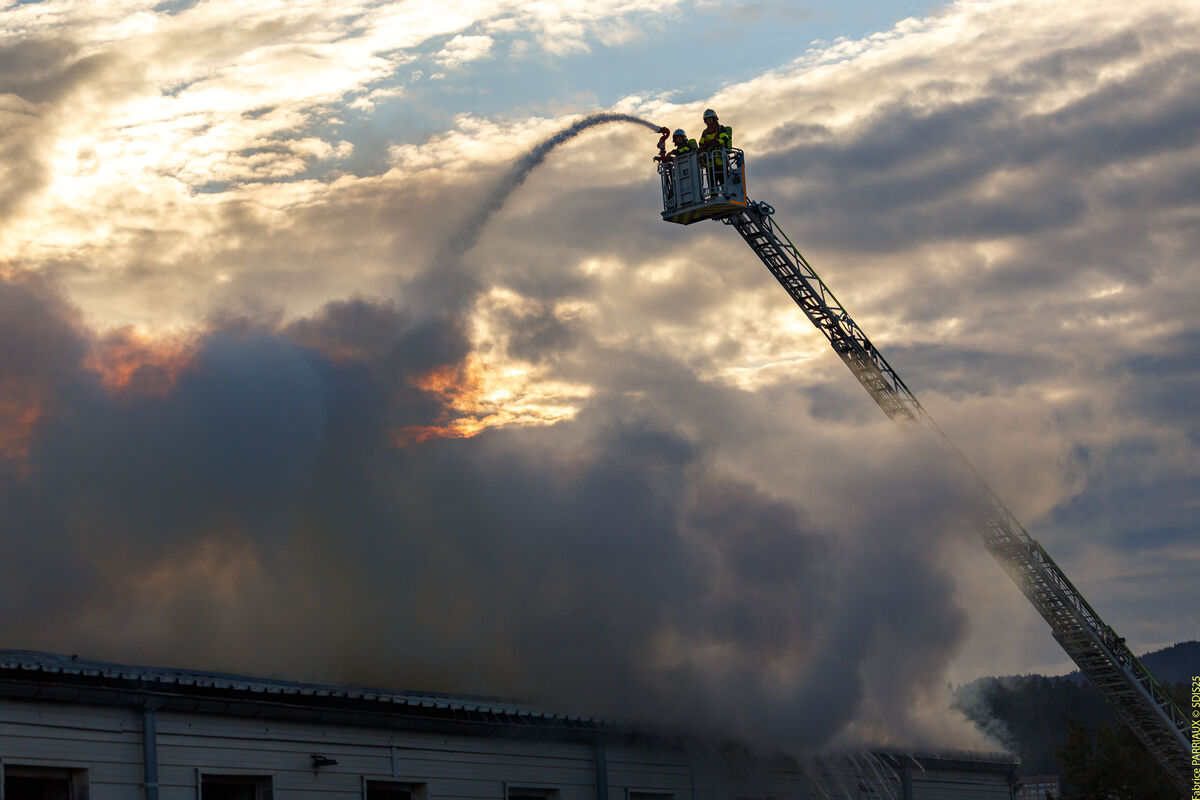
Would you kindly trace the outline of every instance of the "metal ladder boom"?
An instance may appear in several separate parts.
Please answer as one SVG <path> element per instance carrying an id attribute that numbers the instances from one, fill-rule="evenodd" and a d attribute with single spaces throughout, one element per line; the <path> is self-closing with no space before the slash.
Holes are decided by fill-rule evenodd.
<path id="1" fill-rule="evenodd" d="M 935 433 L 941 442 L 967 470 L 987 504 L 979 525 L 984 544 L 1050 626 L 1054 637 L 1166 771 L 1182 793 L 1191 789 L 1189 725 L 1182 712 L 1110 626 L 1106 625 L 1044 549 L 1029 533 L 931 418 L 907 386 L 771 217 L 775 210 L 765 203 L 753 203 L 750 207 L 720 218 L 722 223 L 733 226 L 831 345 L 878 405 L 894 421 L 922 426 Z"/>

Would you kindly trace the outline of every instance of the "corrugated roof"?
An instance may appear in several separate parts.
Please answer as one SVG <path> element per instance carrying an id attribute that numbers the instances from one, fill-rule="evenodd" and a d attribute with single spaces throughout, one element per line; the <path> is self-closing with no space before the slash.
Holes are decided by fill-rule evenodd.
<path id="1" fill-rule="evenodd" d="M 322 723 L 431 728 L 446 731 L 489 732 L 540 738 L 546 736 L 592 741 L 602 739 L 660 740 L 666 732 L 623 726 L 594 717 L 561 713 L 527 704 L 496 698 L 304 682 L 193 670 L 125 665 L 37 651 L 0 649 L 0 694 L 28 699 L 172 709 L 206 713 L 274 717 Z M 922 771 L 928 766 L 1016 773 L 1017 761 L 1010 755 L 970 753 L 878 753 L 874 755 L 898 764 L 908 759 Z M 704 745 L 676 732 L 660 741 L 679 744 L 686 739 L 690 750 Z"/>
<path id="2" fill-rule="evenodd" d="M 511 724 L 561 724 L 571 726 L 595 726 L 604 722 L 600 718 L 562 713 L 502 699 L 428 692 L 416 692 L 331 684 L 311 683 L 213 672 L 116 664 L 71 656 L 29 650 L 0 650 L 0 678 L 15 678 L 32 673 L 70 678 L 95 679 L 143 688 L 156 687 L 168 692 L 194 695 L 198 689 L 244 696 L 250 700 L 268 699 L 272 697 L 306 699 L 325 698 L 332 702 L 346 701 L 357 706 L 379 704 L 381 713 L 401 713 L 403 708 L 456 712 L 487 717 L 487 721 Z"/>

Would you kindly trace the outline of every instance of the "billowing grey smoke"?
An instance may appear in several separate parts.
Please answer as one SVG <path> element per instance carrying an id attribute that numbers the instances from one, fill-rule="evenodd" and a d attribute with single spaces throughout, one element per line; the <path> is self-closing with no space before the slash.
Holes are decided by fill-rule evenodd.
<path id="1" fill-rule="evenodd" d="M 480 235 L 490 219 L 501 209 L 512 194 L 547 157 L 553 150 L 591 128 L 603 125 L 624 122 L 642 125 L 657 133 L 660 127 L 647 120 L 628 114 L 613 112 L 601 112 L 583 118 L 543 140 L 520 156 L 513 166 L 488 193 L 471 214 L 459 224 L 457 232 L 449 238 L 434 260 L 432 268 L 417 279 L 407 292 L 415 297 L 414 308 L 435 307 L 444 310 L 449 306 L 458 306 L 478 288 L 478 282 L 472 274 L 461 268 L 461 257 L 478 243 Z"/>
<path id="2" fill-rule="evenodd" d="M 817 428 L 787 435 L 798 444 L 787 460 L 820 463 L 802 482 L 826 480 L 841 493 L 843 528 L 830 536 L 790 499 L 734 475 L 712 455 L 732 440 L 757 454 L 757 470 L 790 475 L 768 453 L 784 419 L 771 400 L 698 380 L 672 360 L 627 353 L 587 359 L 602 384 L 638 386 L 638 393 L 599 391 L 575 419 L 544 428 L 506 428 L 467 439 L 416 440 L 397 433 L 437 425 L 447 409 L 414 378 L 456 367 L 468 350 L 453 324 L 418 322 L 389 304 L 339 302 L 283 329 L 249 321 L 208 330 L 173 367 L 142 366 L 121 389 L 105 388 L 84 359 L 97 341 L 44 285 L 0 282 L 0 386 L 24 386 L 0 412 L 0 528 L 0 640 L 4 645 L 80 653 L 107 659 L 526 698 L 562 709 L 674 725 L 781 746 L 816 747 L 845 736 L 882 730 L 909 745 L 922 741 L 909 709 L 922 705 L 966 623 L 940 559 L 963 504 L 925 452 L 880 441 L 842 455 Z"/>

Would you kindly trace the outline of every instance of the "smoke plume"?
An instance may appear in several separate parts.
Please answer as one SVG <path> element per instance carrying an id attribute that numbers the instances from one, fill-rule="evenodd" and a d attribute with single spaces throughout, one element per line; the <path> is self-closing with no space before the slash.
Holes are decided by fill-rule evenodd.
<path id="1" fill-rule="evenodd" d="M 811 454 L 808 473 L 770 454 L 783 425 L 812 425 L 770 400 L 700 381 L 673 362 L 629 353 L 588 359 L 604 383 L 639 386 L 639 393 L 598 391 L 574 419 L 548 427 L 492 429 L 472 438 L 411 440 L 397 447 L 396 431 L 436 427 L 446 410 L 425 376 L 453 374 L 469 351 L 454 324 L 421 322 L 389 303 L 338 302 L 287 326 L 247 320 L 212 325 L 186 347 L 142 353 L 131 337 L 119 349 L 79 325 L 74 311 L 42 283 L 0 280 L 0 332 L 23 344 L 0 359 L 0 384 L 29 387 L 0 410 L 0 430 L 11 442 L 0 458 L 0 505 L 6 557 L 0 561 L 0 625 L 5 645 L 79 653 L 107 659 L 368 684 L 521 697 L 559 708 L 804 749 L 868 739 L 913 745 L 947 738 L 943 720 L 920 717 L 967 622 L 941 558 L 961 524 L 962 494 L 922 447 L 878 438 L 867 448 L 829 438 L 830 424 L 785 434 Z M 732 443 L 755 454 L 756 470 L 784 477 L 839 504 L 838 524 L 818 523 L 793 499 L 742 475 L 722 456 Z"/>

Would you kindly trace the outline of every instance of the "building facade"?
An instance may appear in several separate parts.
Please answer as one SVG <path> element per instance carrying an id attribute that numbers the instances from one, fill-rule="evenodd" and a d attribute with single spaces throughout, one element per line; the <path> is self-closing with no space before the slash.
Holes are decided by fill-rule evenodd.
<path id="1" fill-rule="evenodd" d="M 1016 800 L 1058 800 L 1061 796 L 1061 789 L 1059 775 L 1036 775 L 1019 777 L 1016 786 Z"/>
<path id="2" fill-rule="evenodd" d="M 222 674 L 117 665 L 26 651 L 0 651 L 0 800 L 568 800 L 782 800 L 816 798 L 923 800 L 1013 800 L 1017 764 L 1003 757 L 849 753 L 801 762 L 783 756 L 761 757 L 733 745 L 708 745 L 686 737 L 641 732 L 589 718 L 488 699 L 292 682 Z"/>

